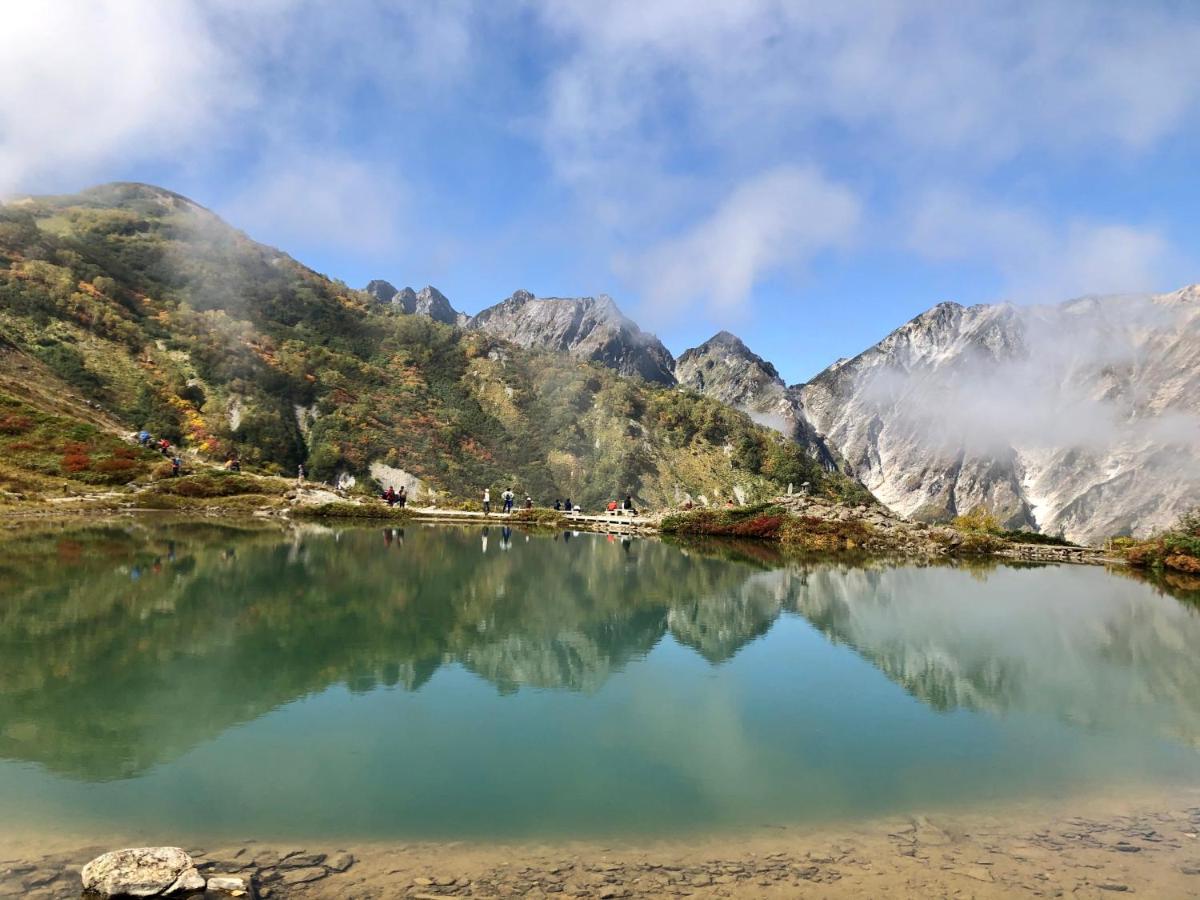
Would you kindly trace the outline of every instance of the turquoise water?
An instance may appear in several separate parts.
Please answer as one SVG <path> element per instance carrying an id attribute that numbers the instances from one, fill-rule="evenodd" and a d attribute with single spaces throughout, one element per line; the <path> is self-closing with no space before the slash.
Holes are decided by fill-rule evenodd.
<path id="1" fill-rule="evenodd" d="M 529 535 L 492 528 L 250 530 L 141 520 L 126 525 L 30 534 L 7 543 L 0 571 L 0 817 L 5 827 L 208 835 L 397 838 L 645 835 L 829 820 L 1060 796 L 1124 785 L 1196 783 L 1200 772 L 1200 617 L 1196 609 L 1135 580 L 1087 567 L 975 568 L 784 561 L 765 547 L 688 546 L 594 535 Z"/>

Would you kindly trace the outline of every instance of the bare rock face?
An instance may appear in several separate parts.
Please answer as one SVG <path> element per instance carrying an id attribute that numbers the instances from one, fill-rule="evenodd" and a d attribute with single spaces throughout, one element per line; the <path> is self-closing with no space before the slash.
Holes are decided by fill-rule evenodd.
<path id="1" fill-rule="evenodd" d="M 197 870 L 190 855 L 180 848 L 173 847 L 123 849 L 103 854 L 85 865 L 82 871 L 83 889 L 105 897 L 130 896 L 134 897 L 177 896 L 205 889 L 206 882 Z"/>
<path id="2" fill-rule="evenodd" d="M 399 290 L 393 285 L 385 280 L 376 279 L 369 282 L 363 290 L 377 301 L 384 304 L 391 303 Z"/>
<path id="3" fill-rule="evenodd" d="M 419 291 L 415 291 L 410 287 L 399 289 L 385 280 L 373 280 L 366 286 L 365 291 L 381 304 L 391 305 L 405 314 L 423 315 L 445 324 L 463 324 L 467 318 L 456 311 L 445 296 L 436 288 L 428 285 Z"/>
<path id="4" fill-rule="evenodd" d="M 1089 298 L 1043 307 L 940 304 L 909 322 L 852 360 L 841 360 L 798 389 L 800 412 L 847 460 L 853 473 L 885 504 L 902 514 L 929 521 L 945 520 L 983 505 L 1010 527 L 1034 528 L 1084 543 L 1096 543 L 1113 534 L 1143 535 L 1170 526 L 1185 510 L 1200 504 L 1200 288 L 1195 286 L 1167 295 Z"/>
<path id="5" fill-rule="evenodd" d="M 779 431 L 803 446 L 829 469 L 839 468 L 837 457 L 804 416 L 800 408 L 798 392 L 787 387 L 774 366 L 754 353 L 736 336 L 726 331 L 722 331 L 699 346 L 686 351 L 676 360 L 675 374 L 679 384 L 741 410 L 758 423 Z"/>
<path id="6" fill-rule="evenodd" d="M 643 331 L 622 313 L 608 296 L 576 298 L 538 298 L 526 291 L 517 291 L 509 298 L 469 319 L 468 328 L 485 332 L 523 347 L 565 352 L 577 358 L 596 361 L 625 375 L 637 375 L 648 381 L 668 385 L 675 384 L 673 356 L 656 337 Z"/>

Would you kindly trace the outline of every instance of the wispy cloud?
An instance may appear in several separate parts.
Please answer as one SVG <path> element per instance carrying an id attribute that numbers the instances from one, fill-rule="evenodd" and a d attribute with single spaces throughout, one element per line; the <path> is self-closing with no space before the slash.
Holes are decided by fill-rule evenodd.
<path id="1" fill-rule="evenodd" d="M 1162 231 L 1154 227 L 1074 219 L 1059 223 L 1028 209 L 988 201 L 953 190 L 934 190 L 919 199 L 906 231 L 910 248 L 933 260 L 989 261 L 1003 277 L 1005 299 L 1027 302 L 1047 302 L 1094 293 L 1121 293 L 1164 287 L 1174 269 L 1171 246 Z"/>
<path id="2" fill-rule="evenodd" d="M 332 151 L 326 154 L 308 153 L 279 156 L 253 175 L 245 189 L 225 206 L 225 213 L 243 229 L 298 252 L 324 247 L 338 248 L 353 255 L 370 256 L 395 248 L 402 238 L 407 199 L 405 186 L 371 164 Z"/>
<path id="3" fill-rule="evenodd" d="M 852 236 L 859 219 L 860 203 L 850 190 L 829 180 L 813 168 L 782 167 L 752 178 L 736 187 L 711 214 L 680 233 L 618 263 L 618 267 L 639 288 L 651 315 L 660 318 L 701 303 L 715 314 L 730 316 L 744 307 L 757 281 L 782 265 L 801 265 L 818 252 L 845 244 Z"/>

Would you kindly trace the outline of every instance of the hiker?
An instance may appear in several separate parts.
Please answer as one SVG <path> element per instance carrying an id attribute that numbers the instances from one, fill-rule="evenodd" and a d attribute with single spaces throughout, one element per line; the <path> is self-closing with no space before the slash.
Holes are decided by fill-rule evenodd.
<path id="1" fill-rule="evenodd" d="M 396 493 L 393 486 L 389 486 L 383 495 L 383 498 L 389 507 L 390 508 L 394 506 L 396 502 Z"/>
<path id="2" fill-rule="evenodd" d="M 563 509 L 569 513 L 573 512 L 574 508 L 571 499 L 567 498 L 564 502 Z"/>
<path id="3" fill-rule="evenodd" d="M 534 506 L 531 496 L 527 495 L 526 494 L 524 508 L 527 510 L 532 510 Z"/>
<path id="4" fill-rule="evenodd" d="M 407 498 L 406 487 L 402 485 L 396 497 L 396 500 L 400 508 L 403 509 L 406 507 Z"/>
<path id="5" fill-rule="evenodd" d="M 483 510 L 485 515 L 490 514 L 490 489 L 485 488 L 483 492 Z M 484 543 L 484 552 L 486 552 L 486 536 L 485 534 Z"/>
<path id="6" fill-rule="evenodd" d="M 623 504 L 624 511 L 631 515 L 636 515 L 636 510 L 634 507 L 631 495 L 627 495 Z"/>
<path id="7" fill-rule="evenodd" d="M 138 435 L 138 442 L 143 447 L 148 447 L 151 441 L 151 436 L 147 430 L 141 430 Z"/>
<path id="8" fill-rule="evenodd" d="M 305 480 L 306 472 L 305 467 L 302 463 L 298 465 L 297 472 L 297 485 L 303 485 Z"/>
<path id="9" fill-rule="evenodd" d="M 171 459 L 172 473 L 172 477 L 177 477 L 181 474 L 182 460 L 177 456 Z"/>
<path id="10" fill-rule="evenodd" d="M 158 444 L 159 451 L 163 456 L 167 456 L 171 446 L 170 442 L 165 438 L 161 438 Z"/>
<path id="11" fill-rule="evenodd" d="M 561 500 L 556 498 L 553 509 L 556 511 L 562 511 L 562 504 Z"/>
<path id="12" fill-rule="evenodd" d="M 618 507 L 617 501 L 615 499 L 609 501 L 606 508 L 608 513 L 614 513 L 617 511 Z"/>
<path id="13" fill-rule="evenodd" d="M 505 490 L 502 495 L 503 503 L 503 511 L 506 513 L 511 513 L 513 506 L 515 495 L 510 487 Z"/>

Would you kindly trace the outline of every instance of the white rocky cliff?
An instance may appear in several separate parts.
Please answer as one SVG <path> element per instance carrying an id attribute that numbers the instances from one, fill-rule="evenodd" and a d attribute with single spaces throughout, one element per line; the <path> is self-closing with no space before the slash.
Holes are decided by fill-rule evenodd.
<path id="1" fill-rule="evenodd" d="M 985 505 L 1011 527 L 1030 527 L 1084 542 L 1096 542 L 1116 533 L 1143 535 L 1170 525 L 1183 511 L 1200 504 L 1200 289 L 1195 286 L 1167 295 L 1089 298 L 1043 307 L 941 304 L 912 320 L 854 359 L 836 363 L 798 390 L 802 413 L 847 461 L 855 475 L 893 510 L 919 518 L 944 519 Z"/>

